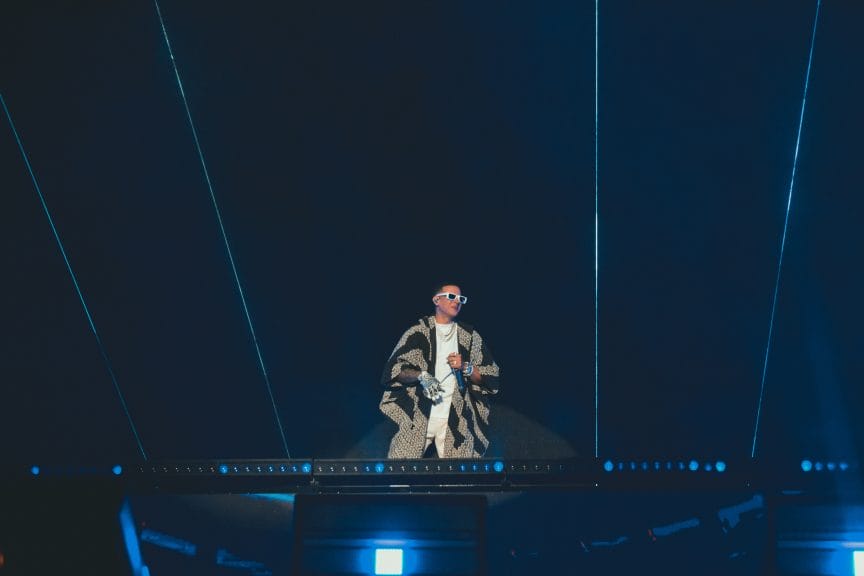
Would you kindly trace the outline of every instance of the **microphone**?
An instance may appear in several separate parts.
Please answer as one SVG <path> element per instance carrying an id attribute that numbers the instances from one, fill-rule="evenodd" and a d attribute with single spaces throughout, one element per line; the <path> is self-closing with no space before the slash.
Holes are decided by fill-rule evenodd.
<path id="1" fill-rule="evenodd" d="M 465 386 L 461 370 L 456 370 L 458 369 L 450 368 L 455 375 L 458 385 L 460 392 L 464 392 Z"/>

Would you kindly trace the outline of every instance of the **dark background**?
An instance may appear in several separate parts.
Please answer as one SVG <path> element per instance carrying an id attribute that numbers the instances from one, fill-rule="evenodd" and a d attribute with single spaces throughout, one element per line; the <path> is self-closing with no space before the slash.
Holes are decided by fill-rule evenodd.
<path id="1" fill-rule="evenodd" d="M 398 335 L 420 316 L 431 313 L 430 290 L 437 281 L 456 281 L 471 300 L 462 313 L 488 340 L 505 375 L 497 409 L 495 454 L 550 456 L 594 453 L 594 3 L 320 2 L 243 4 L 164 0 L 161 7 L 292 456 L 321 457 L 384 453 L 379 376 Z M 632 2 L 601 3 L 599 45 L 599 456 L 750 456 L 816 2 Z M 284 450 L 154 5 L 144 2 L 7 2 L 0 23 L 0 86 L 149 458 L 280 457 Z M 846 455 L 860 445 L 862 393 L 861 189 L 864 4 L 827 1 L 819 22 L 770 355 L 757 454 L 761 457 Z M 141 456 L 5 115 L 0 130 L 0 261 L 4 318 L 0 351 L 0 445 L 8 462 L 135 460 Z"/>

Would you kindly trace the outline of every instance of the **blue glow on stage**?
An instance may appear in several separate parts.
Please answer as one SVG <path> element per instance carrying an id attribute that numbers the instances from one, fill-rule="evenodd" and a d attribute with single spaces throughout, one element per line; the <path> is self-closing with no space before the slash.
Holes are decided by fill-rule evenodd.
<path id="1" fill-rule="evenodd" d="M 403 550 L 398 548 L 380 548 L 375 550 L 375 560 L 374 575 L 403 575 Z"/>
<path id="2" fill-rule="evenodd" d="M 604 462 L 604 470 L 608 472 L 612 472 L 614 469 L 614 464 L 612 461 L 608 460 Z"/>
<path id="3" fill-rule="evenodd" d="M 131 573 L 136 576 L 149 573 L 143 562 L 137 533 L 130 506 L 128 501 L 124 501 L 119 516 L 122 535 L 130 565 Z"/>
<path id="4" fill-rule="evenodd" d="M 725 472 L 726 468 L 726 463 L 723 461 L 717 461 L 715 465 L 715 470 L 720 473 Z"/>
<path id="5" fill-rule="evenodd" d="M 806 459 L 801 461 L 801 467 L 802 471 L 806 472 L 810 472 L 813 468 L 813 464 L 812 461 Z"/>
<path id="6" fill-rule="evenodd" d="M 112 473 L 116 476 L 117 476 L 121 475 L 123 470 L 122 466 L 118 465 L 115 465 L 112 469 Z"/>
<path id="7" fill-rule="evenodd" d="M 385 467 L 383 463 L 376 463 L 375 466 L 375 472 L 378 473 L 383 473 L 385 469 Z"/>
<path id="8" fill-rule="evenodd" d="M 39 466 L 32 466 L 30 470 L 31 474 L 35 476 L 39 475 L 41 471 Z"/>

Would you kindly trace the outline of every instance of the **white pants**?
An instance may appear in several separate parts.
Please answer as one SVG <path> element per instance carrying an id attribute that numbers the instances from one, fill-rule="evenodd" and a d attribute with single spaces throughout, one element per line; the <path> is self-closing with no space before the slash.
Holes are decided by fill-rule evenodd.
<path id="1" fill-rule="evenodd" d="M 430 418 L 428 424 L 426 435 L 426 441 L 424 451 L 432 444 L 433 440 L 439 457 L 443 457 L 445 440 L 447 431 L 448 418 Z"/>

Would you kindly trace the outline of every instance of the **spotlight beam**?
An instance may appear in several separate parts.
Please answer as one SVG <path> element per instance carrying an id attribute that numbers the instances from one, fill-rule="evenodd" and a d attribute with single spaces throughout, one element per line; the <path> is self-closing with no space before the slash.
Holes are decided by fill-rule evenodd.
<path id="1" fill-rule="evenodd" d="M 286 456 L 290 458 L 287 442 L 273 394 L 269 376 L 264 363 L 258 339 L 254 330 L 253 324 L 228 238 L 204 157 L 203 152 L 193 120 L 174 55 L 171 46 L 158 0 L 154 0 L 155 7 L 184 107 L 211 200 L 216 216 L 223 241 L 234 279 L 241 301 L 244 313 L 257 356 L 258 363 L 262 374 L 269 397 Z"/>
<path id="2" fill-rule="evenodd" d="M 765 350 L 761 379 L 759 399 L 757 409 L 751 451 L 751 458 L 755 458 L 760 421 L 765 389 L 765 385 L 769 356 L 773 335 L 777 301 L 781 276 L 783 258 L 785 250 L 793 190 L 799 155 L 800 143 L 808 89 L 817 28 L 822 0 L 817 0 L 816 11 L 813 25 L 802 100 L 792 168 L 783 230 L 772 301 L 768 334 Z"/>
<path id="3" fill-rule="evenodd" d="M 594 206 L 595 210 L 594 259 L 594 457 L 599 459 L 599 290 L 599 259 L 598 254 L 599 234 L 599 101 L 599 0 L 595 0 L 595 17 L 594 26 L 595 38 L 594 97 Z"/>
<path id="4" fill-rule="evenodd" d="M 56 227 L 29 160 L 18 132 L 12 119 L 11 114 L 0 92 L 0 101 L 33 184 L 52 231 L 55 240 L 57 244 L 85 314 L 91 330 L 94 335 L 97 345 L 133 434 L 142 457 L 146 462 L 147 456 L 113 369 L 112 365 L 84 297 L 82 291 Z"/>

